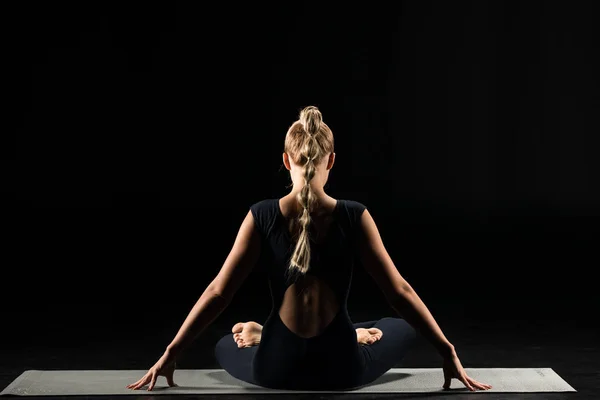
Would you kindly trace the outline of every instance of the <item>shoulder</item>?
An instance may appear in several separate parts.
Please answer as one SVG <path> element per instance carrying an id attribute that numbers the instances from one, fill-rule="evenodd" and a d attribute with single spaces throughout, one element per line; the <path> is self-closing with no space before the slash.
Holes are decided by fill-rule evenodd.
<path id="1" fill-rule="evenodd" d="M 259 200 L 250 205 L 250 210 L 254 216 L 256 218 L 260 216 L 273 216 L 277 209 L 278 203 L 277 204 L 278 199 L 270 198 Z"/>
<path id="2" fill-rule="evenodd" d="M 254 202 L 250 207 L 250 211 L 259 230 L 261 232 L 265 234 L 269 231 L 276 216 L 278 209 L 278 198 L 268 198 Z"/>
<path id="3" fill-rule="evenodd" d="M 347 199 L 339 199 L 339 207 L 345 212 L 359 216 L 361 215 L 363 211 L 367 208 L 365 204 L 355 200 Z"/>
<path id="4" fill-rule="evenodd" d="M 363 203 L 355 200 L 347 199 L 339 199 L 341 205 L 346 208 L 350 210 L 354 210 L 362 212 L 365 208 L 366 210 L 366 205 Z"/>
<path id="5" fill-rule="evenodd" d="M 272 207 L 276 199 L 270 198 L 266 198 L 268 199 L 262 199 L 255 202 L 249 207 L 252 209 L 263 209 L 267 208 Z"/>
<path id="6" fill-rule="evenodd" d="M 339 199 L 338 202 L 339 211 L 346 216 L 349 223 L 352 228 L 360 224 L 360 220 L 362 215 L 364 211 L 367 207 L 364 203 L 354 200 L 348 199 Z"/>

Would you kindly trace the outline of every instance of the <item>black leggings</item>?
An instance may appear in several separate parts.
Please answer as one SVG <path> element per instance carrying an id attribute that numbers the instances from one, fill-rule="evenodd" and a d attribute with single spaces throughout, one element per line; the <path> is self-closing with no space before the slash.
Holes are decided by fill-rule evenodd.
<path id="1" fill-rule="evenodd" d="M 352 323 L 346 310 L 340 310 L 332 322 L 318 336 L 306 339 L 296 335 L 284 325 L 277 311 L 271 313 L 263 327 L 260 345 L 239 349 L 231 334 L 226 335 L 219 340 L 215 348 L 215 357 L 220 366 L 235 378 L 256 385 L 269 388 L 294 390 L 340 390 L 356 388 L 371 383 L 399 363 L 407 353 L 416 337 L 416 332 L 404 319 L 388 317 L 375 321 Z M 383 333 L 381 339 L 369 345 L 357 344 L 356 328 L 379 328 Z"/>

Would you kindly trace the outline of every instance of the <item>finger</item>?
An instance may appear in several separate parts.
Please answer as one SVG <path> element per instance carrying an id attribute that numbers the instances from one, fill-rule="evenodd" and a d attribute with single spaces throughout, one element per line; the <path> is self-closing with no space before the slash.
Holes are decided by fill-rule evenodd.
<path id="1" fill-rule="evenodd" d="M 491 385 L 479 382 L 469 377 L 468 378 L 469 380 L 472 385 L 480 389 L 487 390 L 487 389 L 491 389 L 492 387 Z"/>
<path id="2" fill-rule="evenodd" d="M 137 381 L 128 385 L 127 387 L 129 388 L 133 388 L 134 387 L 140 382 L 143 380 L 143 377 L 141 378 Z"/>
<path id="3" fill-rule="evenodd" d="M 127 388 L 132 389 L 139 381 L 139 380 L 126 386 Z"/>
<path id="4" fill-rule="evenodd" d="M 133 384 L 132 389 L 135 390 L 136 390 L 145 385 L 147 381 L 147 376 L 145 376 L 143 377 L 135 383 Z"/>
<path id="5" fill-rule="evenodd" d="M 471 385 L 467 376 L 465 375 L 460 378 L 461 382 L 471 391 L 475 391 L 476 389 Z"/>
<path id="6" fill-rule="evenodd" d="M 474 379 L 468 376 L 465 376 L 468 381 L 470 384 L 471 385 L 477 388 L 482 388 L 482 384 L 480 383 Z"/>
<path id="7" fill-rule="evenodd" d="M 443 386 L 444 389 L 449 389 L 451 383 L 451 379 L 450 376 L 445 374 L 445 378 Z"/>
<path id="8" fill-rule="evenodd" d="M 174 378 L 173 380 L 173 376 L 169 376 L 171 377 L 167 377 L 167 384 L 170 386 L 177 386 L 177 383 L 176 385 Z"/>
<path id="9" fill-rule="evenodd" d="M 147 390 L 150 391 L 152 391 L 155 385 L 157 378 L 157 376 L 155 372 L 152 376 L 150 384 Z"/>
<path id="10" fill-rule="evenodd" d="M 135 383 L 132 389 L 137 390 L 137 389 L 145 384 L 145 378 L 146 378 L 145 376 L 143 377 Z"/>
<path id="11" fill-rule="evenodd" d="M 166 378 L 167 380 L 167 382 L 170 387 L 177 386 L 174 381 L 173 374 L 171 373 L 172 374 L 168 374 Z"/>
<path id="12" fill-rule="evenodd" d="M 146 385 L 147 385 L 150 379 L 147 375 L 136 387 L 136 391 L 138 389 L 140 389 Z"/>

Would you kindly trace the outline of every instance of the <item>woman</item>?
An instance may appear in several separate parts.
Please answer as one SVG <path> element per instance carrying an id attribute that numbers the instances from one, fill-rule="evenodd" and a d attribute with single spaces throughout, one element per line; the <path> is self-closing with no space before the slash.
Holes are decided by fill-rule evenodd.
<path id="1" fill-rule="evenodd" d="M 293 187 L 290 193 L 280 199 L 266 199 L 252 205 L 243 222 L 231 251 L 218 274 L 205 290 L 163 355 L 141 379 L 126 387 L 137 390 L 148 384 L 148 390 L 152 390 L 159 375 L 165 376 L 169 385 L 174 386 L 173 376 L 177 357 L 226 307 L 261 255 L 265 256 L 273 305 L 270 315 L 262 326 L 253 321 L 235 323 L 230 333 L 216 344 L 215 356 L 222 368 L 238 379 L 260 386 L 281 389 L 323 390 L 356 388 L 374 381 L 398 363 L 409 350 L 418 332 L 430 341 L 443 358 L 444 388 L 449 388 L 451 379 L 456 378 L 472 391 L 490 389 L 490 385 L 478 382 L 466 374 L 453 346 L 444 335 L 425 305 L 407 281 L 400 275 L 385 249 L 374 220 L 364 205 L 356 201 L 331 198 L 323 189 L 335 160 L 333 135 L 317 107 L 309 106 L 300 111 L 299 119 L 290 126 L 285 139 L 283 162 L 291 176 Z M 348 315 L 347 302 L 354 258 L 358 257 L 385 295 L 390 304 L 403 318 L 387 317 L 379 320 L 353 324 Z"/>

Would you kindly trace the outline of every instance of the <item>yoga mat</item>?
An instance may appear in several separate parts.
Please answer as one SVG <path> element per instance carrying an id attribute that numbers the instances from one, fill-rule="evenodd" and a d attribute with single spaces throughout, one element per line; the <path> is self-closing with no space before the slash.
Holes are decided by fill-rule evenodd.
<path id="1" fill-rule="evenodd" d="M 127 389 L 126 385 L 135 382 L 145 374 L 147 370 L 26 370 L 2 391 L 0 395 L 27 396 L 86 395 L 137 395 L 148 393 L 145 389 L 136 391 Z M 334 393 L 339 391 L 280 390 L 264 388 L 238 380 L 222 369 L 179 369 L 175 371 L 174 380 L 178 387 L 168 387 L 165 377 L 159 377 L 152 393 L 157 395 L 164 394 L 231 394 L 308 393 Z M 488 393 L 499 392 L 577 392 L 550 368 L 465 368 L 468 375 L 475 379 L 493 386 L 493 388 L 482 392 Z M 433 392 L 462 393 L 468 391 L 459 380 L 452 380 L 450 390 L 442 390 L 443 378 L 442 368 L 393 368 L 371 384 L 343 392 L 348 393 L 429 393 Z"/>

